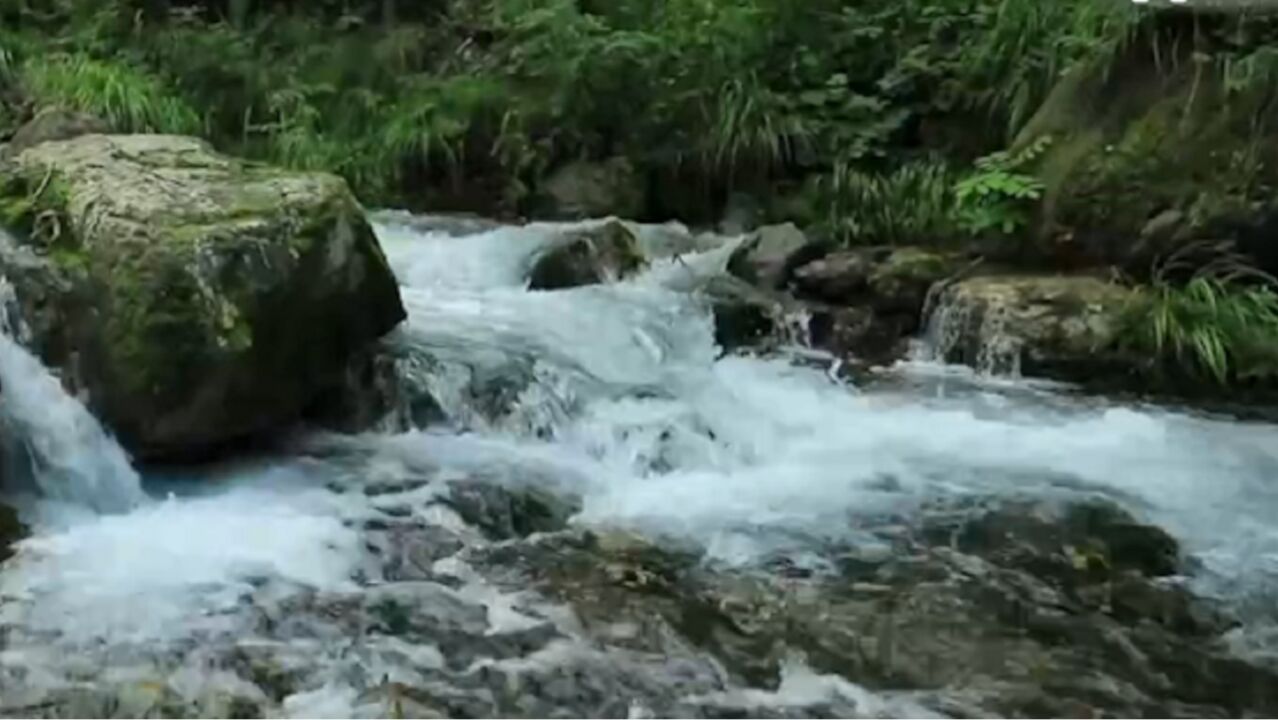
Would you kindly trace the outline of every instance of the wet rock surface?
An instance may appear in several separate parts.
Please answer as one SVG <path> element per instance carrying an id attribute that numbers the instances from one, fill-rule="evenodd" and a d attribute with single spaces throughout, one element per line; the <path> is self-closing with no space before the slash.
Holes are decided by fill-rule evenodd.
<path id="1" fill-rule="evenodd" d="M 782 331 L 784 323 L 784 309 L 779 299 L 749 284 L 730 276 L 712 277 L 700 287 L 698 292 L 710 307 L 714 319 L 715 341 L 720 348 L 729 352 L 741 349 L 762 347 L 774 342 Z"/>
<path id="2" fill-rule="evenodd" d="M 634 274 L 645 266 L 646 260 L 632 231 L 623 223 L 615 219 L 606 221 L 597 227 L 572 231 L 540 256 L 532 267 L 529 277 L 529 288 L 536 290 L 556 290 L 619 280 Z"/>
<path id="3" fill-rule="evenodd" d="M 1221 717 L 1278 712 L 1278 676 L 1230 655 L 1221 638 L 1235 624 L 1225 611 L 1189 593 L 1179 574 L 1193 570 L 1171 537 L 1103 500 L 1044 501 L 989 498 L 937 501 L 909 512 L 850 518 L 847 538 L 807 538 L 803 551 L 744 565 L 724 565 L 695 546 L 604 527 L 575 527 L 569 518 L 579 507 L 573 498 L 476 479 L 459 480 L 408 475 L 334 485 L 333 492 L 368 499 L 370 514 L 351 522 L 365 546 L 365 562 L 346 590 L 323 590 L 266 579 L 246 589 L 238 605 L 210 618 L 196 645 L 149 643 L 80 646 L 84 667 L 63 683 L 34 682 L 44 653 L 68 652 L 57 630 L 38 630 L 13 622 L 19 604 L 0 605 L 0 716 L 264 716 L 351 713 L 358 717 L 625 717 L 1120 716 Z"/>

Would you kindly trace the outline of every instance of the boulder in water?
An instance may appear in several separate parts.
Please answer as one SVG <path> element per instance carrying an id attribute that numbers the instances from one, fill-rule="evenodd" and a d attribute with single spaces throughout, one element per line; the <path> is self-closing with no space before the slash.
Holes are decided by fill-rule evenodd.
<path id="1" fill-rule="evenodd" d="M 616 157 L 599 162 L 577 161 L 568 163 L 551 174 L 542 187 L 546 202 L 548 216 L 556 219 L 579 220 L 611 216 L 635 218 L 642 214 L 644 207 L 643 181 L 628 159 Z"/>
<path id="2" fill-rule="evenodd" d="M 938 293 L 929 323 L 930 341 L 939 360 L 973 366 L 985 372 L 1090 379 L 1098 373 L 1121 371 L 1127 365 L 1113 348 L 1121 325 L 1120 317 L 1131 297 L 1131 290 L 1093 276 L 1006 275 L 973 277 L 950 284 Z"/>
<path id="3" fill-rule="evenodd" d="M 31 119 L 16 130 L 6 149 L 6 153 L 12 156 L 41 143 L 65 140 L 89 134 L 100 134 L 109 132 L 109 126 L 102 120 L 94 116 L 55 106 L 51 106 L 41 110 Z"/>
<path id="4" fill-rule="evenodd" d="M 764 226 L 747 237 L 733 253 L 727 265 L 730 273 L 748 282 L 770 290 L 783 290 L 791 279 L 795 269 L 823 255 L 825 250 L 822 245 L 810 239 L 794 224 Z"/>
<path id="5" fill-rule="evenodd" d="M 91 405 L 134 451 L 145 456 L 187 456 L 297 420 L 322 391 L 341 382 L 347 361 L 406 317 L 394 278 L 357 201 L 340 178 L 327 174 L 290 172 L 219 155 L 204 142 L 186 137 L 147 135 L 87 135 L 69 141 L 39 143 L 0 166 L 0 201 L 8 222 L 33 247 L 71 277 L 82 303 L 62 303 L 57 324 L 62 343 L 35 338 L 47 361 L 68 368 L 89 393 Z"/>
<path id="6" fill-rule="evenodd" d="M 633 233 L 624 223 L 614 218 L 599 225 L 570 231 L 537 259 L 530 273 L 529 283 L 532 290 L 556 290 L 619 280 L 637 273 L 646 265 L 646 260 Z"/>

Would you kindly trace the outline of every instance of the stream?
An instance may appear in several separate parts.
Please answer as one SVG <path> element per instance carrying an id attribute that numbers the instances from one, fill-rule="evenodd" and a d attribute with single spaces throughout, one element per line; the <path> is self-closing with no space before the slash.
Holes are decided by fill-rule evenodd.
<path id="1" fill-rule="evenodd" d="M 1145 626 L 1112 611 L 1102 625 L 1068 624 L 1070 637 L 1103 639 L 1056 640 L 984 625 L 973 583 L 1034 597 L 1040 576 L 995 554 L 927 540 L 936 524 L 1003 508 L 1106 502 L 1174 537 L 1185 560 L 1174 575 L 1146 585 L 1190 594 L 1229 622 L 1155 623 L 1161 632 L 1220 641 L 1194 677 L 1270 678 L 1278 606 L 1278 427 L 1187 410 L 1111 401 L 1045 382 L 988 377 L 924 362 L 906 362 L 854 381 L 842 379 L 832 360 L 799 347 L 764 357 L 719 354 L 709 307 L 692 289 L 723 269 L 736 239 L 712 237 L 624 282 L 549 292 L 526 290 L 529 265 L 564 226 L 462 227 L 400 213 L 381 213 L 375 224 L 410 318 L 385 341 L 402 389 L 394 414 L 377 430 L 359 435 L 301 432 L 283 450 L 203 469 L 132 468 L 119 447 L 16 340 L 16 327 L 0 336 L 0 404 L 13 502 L 33 531 L 0 570 L 0 715 L 361 717 L 598 716 L 945 716 L 1076 713 L 1088 708 L 1182 714 L 1272 708 L 1270 696 L 1185 682 L 1163 665 Z M 1097 680 L 1080 668 L 1119 634 L 1144 660 L 1098 660 Z M 1087 593 L 1060 591 L 1064 600 L 1021 600 L 1032 608 L 1057 608 L 1073 624 Z M 684 230 L 643 225 L 639 238 L 654 255 Z M 910 626 L 973 618 L 950 630 L 912 640 Z M 865 625 L 890 594 L 902 623 Z M 1038 673 L 1091 678 L 1054 689 Z M 844 635 L 873 639 L 848 657 Z"/>

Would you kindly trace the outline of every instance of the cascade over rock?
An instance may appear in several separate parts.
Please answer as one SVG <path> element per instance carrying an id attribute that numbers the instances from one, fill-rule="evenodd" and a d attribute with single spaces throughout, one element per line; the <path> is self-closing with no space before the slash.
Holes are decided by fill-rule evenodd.
<path id="1" fill-rule="evenodd" d="M 71 140 L 37 144 L 0 165 L 0 206 L 3 222 L 43 259 L 27 263 L 31 268 L 52 265 L 57 272 L 33 272 L 28 286 L 46 288 L 38 298 L 16 278 L 22 306 L 42 306 L 34 319 L 32 345 L 86 391 L 91 405 L 134 452 L 146 456 L 189 455 L 293 421 L 342 377 L 348 359 L 405 318 L 396 283 L 357 201 L 341 179 L 327 174 L 289 172 L 216 154 L 205 142 L 185 137 L 149 135 L 87 135 Z"/>
<path id="2" fill-rule="evenodd" d="M 936 360 L 969 365 L 987 373 L 1040 375 L 1084 379 L 1101 369 L 1119 370 L 1131 366 L 1113 349 L 1120 327 L 1119 316 L 1132 296 L 1130 289 L 1090 276 L 1055 276 L 1009 275 L 972 277 L 938 288 L 929 321 L 928 340 Z"/>

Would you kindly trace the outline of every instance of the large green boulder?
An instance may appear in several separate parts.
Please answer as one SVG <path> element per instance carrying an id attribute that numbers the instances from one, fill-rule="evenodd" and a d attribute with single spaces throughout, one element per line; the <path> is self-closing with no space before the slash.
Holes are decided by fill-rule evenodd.
<path id="1" fill-rule="evenodd" d="M 34 343 L 45 359 L 88 394 L 92 406 L 136 454 L 186 457 L 295 421 L 343 376 L 348 360 L 405 318 L 396 283 L 359 204 L 341 179 L 328 174 L 291 172 L 219 155 L 202 141 L 185 137 L 146 135 L 85 135 L 71 140 L 36 144 L 0 165 L 0 221 L 66 279 L 44 297 Z"/>

